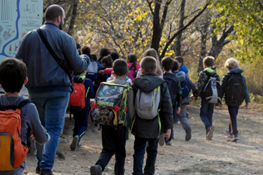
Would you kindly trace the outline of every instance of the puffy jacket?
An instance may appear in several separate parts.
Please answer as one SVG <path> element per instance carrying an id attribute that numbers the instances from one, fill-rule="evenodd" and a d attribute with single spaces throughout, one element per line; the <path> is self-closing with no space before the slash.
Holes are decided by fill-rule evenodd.
<path id="1" fill-rule="evenodd" d="M 139 89 L 144 92 L 150 92 L 156 88 L 156 87 L 161 86 L 161 99 L 159 107 L 160 111 L 160 116 L 162 129 L 163 133 L 166 129 L 171 129 L 173 126 L 173 115 L 172 110 L 173 112 L 170 94 L 167 85 L 167 83 L 156 74 L 154 73 L 144 73 L 139 77 L 135 79 L 134 78 L 134 83 L 132 86 L 134 93 L 134 99 L 136 96 L 137 90 Z M 133 126 L 132 131 L 135 135 L 144 138 L 156 138 L 158 137 L 160 133 L 159 132 L 158 117 L 153 118 L 155 119 L 149 120 L 142 119 L 135 115 L 134 122 Z"/>
<path id="2" fill-rule="evenodd" d="M 244 76 L 242 75 L 243 71 L 243 70 L 239 68 L 236 68 L 231 70 L 227 73 L 232 73 L 241 74 L 243 80 L 245 85 L 245 99 L 246 103 L 250 102 L 250 97 L 248 89 L 246 82 L 246 80 Z M 222 80 L 222 85 L 221 85 L 223 93 L 222 92 L 222 97 L 224 96 L 226 87 L 227 75 L 225 75 Z"/>
<path id="3" fill-rule="evenodd" d="M 71 82 L 68 76 L 65 72 L 57 63 L 51 55 L 42 41 L 36 30 L 32 30 L 26 34 L 26 35 L 23 39 L 18 51 L 15 57 L 23 60 L 27 66 L 27 72 L 29 80 L 26 86 L 30 92 L 42 92 L 54 90 L 59 90 L 70 91 Z M 86 70 L 89 63 L 89 57 L 86 55 L 79 56 L 74 39 L 69 35 L 63 31 L 58 28 L 55 24 L 51 23 L 46 23 L 40 27 L 44 35 L 52 48 L 56 54 L 62 61 L 68 69 L 71 72 L 75 71 L 80 72 Z"/>

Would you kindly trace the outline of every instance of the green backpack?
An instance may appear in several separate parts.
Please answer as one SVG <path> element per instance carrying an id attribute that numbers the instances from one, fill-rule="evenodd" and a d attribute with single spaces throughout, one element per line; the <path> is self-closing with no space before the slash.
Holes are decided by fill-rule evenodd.
<path id="1" fill-rule="evenodd" d="M 110 82 L 102 82 L 99 87 L 97 91 L 95 100 L 92 104 L 92 108 L 89 114 L 91 119 L 92 120 L 94 124 L 99 124 L 109 126 L 115 126 L 119 124 L 123 124 L 128 110 L 127 103 L 128 92 L 131 88 L 127 85 L 124 85 L 116 84 L 112 81 L 108 81 Z"/>

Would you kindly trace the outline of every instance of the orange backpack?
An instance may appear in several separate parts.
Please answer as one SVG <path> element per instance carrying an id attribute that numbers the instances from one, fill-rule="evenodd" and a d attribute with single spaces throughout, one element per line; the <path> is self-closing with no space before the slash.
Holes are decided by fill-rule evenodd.
<path id="1" fill-rule="evenodd" d="M 24 100 L 17 106 L 4 106 L 0 105 L 0 159 L 0 171 L 8 171 L 13 170 L 21 165 L 25 160 L 28 150 L 27 146 L 21 142 L 21 108 L 25 105 L 31 102 L 30 100 Z"/>
<path id="2" fill-rule="evenodd" d="M 82 83 L 74 83 L 74 89 L 72 93 L 71 94 L 69 102 L 68 107 L 70 107 L 71 114 L 72 113 L 78 112 L 85 107 L 85 95 L 86 95 L 84 82 L 85 82 L 86 79 L 84 79 Z"/>

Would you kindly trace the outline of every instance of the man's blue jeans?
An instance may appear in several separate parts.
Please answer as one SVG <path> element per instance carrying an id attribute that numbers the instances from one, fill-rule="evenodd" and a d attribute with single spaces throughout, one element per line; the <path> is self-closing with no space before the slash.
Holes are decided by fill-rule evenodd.
<path id="1" fill-rule="evenodd" d="M 208 130 L 212 125 L 212 117 L 214 109 L 214 104 L 210 103 L 208 103 L 208 101 L 201 99 L 200 113 L 200 117 L 205 126 L 206 130 Z"/>
<path id="2" fill-rule="evenodd" d="M 50 136 L 50 140 L 45 144 L 44 145 L 36 144 L 37 153 L 36 157 L 38 162 L 39 160 L 40 162 L 40 168 L 45 169 L 52 169 L 54 162 L 56 152 L 59 142 L 60 134 L 62 134 L 63 129 L 64 125 L 64 121 L 66 110 L 67 109 L 70 96 L 70 92 L 64 91 L 50 91 L 52 92 L 33 93 L 29 93 L 30 97 L 32 101 L 36 106 L 39 113 L 40 121 L 41 119 L 41 124 L 45 127 L 47 131 Z"/>
<path id="3" fill-rule="evenodd" d="M 136 136 L 135 135 L 134 150 L 134 156 L 133 154 L 134 160 L 133 171 L 133 175 L 153 175 L 155 171 L 156 155 L 157 157 L 158 149 L 158 144 L 159 138 L 149 139 L 143 138 Z M 146 163 L 144 170 L 144 174 L 142 171 L 144 157 L 145 151 L 145 147 L 147 152 L 147 156 Z M 146 142 L 148 142 L 148 147 L 146 148 Z"/>

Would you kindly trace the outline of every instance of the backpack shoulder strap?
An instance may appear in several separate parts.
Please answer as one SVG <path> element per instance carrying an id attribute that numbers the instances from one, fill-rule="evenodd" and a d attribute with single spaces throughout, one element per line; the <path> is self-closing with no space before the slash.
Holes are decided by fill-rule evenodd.
<path id="1" fill-rule="evenodd" d="M 0 111 L 4 111 L 10 109 L 15 110 L 16 109 L 20 109 L 24 106 L 29 103 L 32 103 L 32 101 L 28 99 L 27 99 L 25 100 L 24 100 L 17 105 L 18 106 L 14 105 L 0 105 Z"/>

